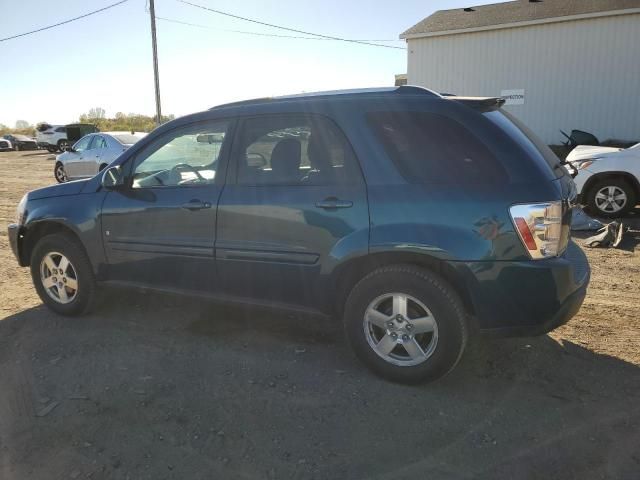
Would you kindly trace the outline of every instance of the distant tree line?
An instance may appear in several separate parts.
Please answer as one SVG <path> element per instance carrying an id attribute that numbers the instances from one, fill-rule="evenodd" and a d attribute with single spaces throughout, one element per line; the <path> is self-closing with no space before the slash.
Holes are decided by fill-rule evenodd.
<path id="1" fill-rule="evenodd" d="M 116 113 L 114 118 L 107 118 L 105 110 L 100 107 L 95 107 L 90 109 L 86 114 L 82 114 L 78 120 L 79 123 L 88 123 L 96 125 L 100 131 L 124 131 L 149 132 L 156 127 L 155 121 L 155 117 L 132 113 L 127 114 L 120 112 Z M 0 124 L 0 136 L 7 134 L 21 134 L 29 136 L 35 136 L 35 126 L 24 120 L 17 120 L 14 128 Z M 162 116 L 162 123 L 165 123 L 175 118 L 174 114 L 166 116 Z"/>

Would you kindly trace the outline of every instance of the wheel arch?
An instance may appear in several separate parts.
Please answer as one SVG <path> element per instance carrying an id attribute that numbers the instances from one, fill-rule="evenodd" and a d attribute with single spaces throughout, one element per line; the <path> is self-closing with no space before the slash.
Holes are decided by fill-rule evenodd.
<path id="1" fill-rule="evenodd" d="M 476 312 L 471 293 L 468 288 L 463 274 L 460 270 L 453 267 L 450 263 L 438 258 L 424 254 L 409 252 L 378 252 L 349 260 L 337 267 L 332 274 L 329 284 L 331 288 L 330 299 L 335 313 L 340 317 L 342 313 L 348 295 L 357 282 L 371 272 L 379 268 L 392 265 L 413 265 L 431 271 L 443 277 L 459 295 L 468 314 L 474 316 Z"/>
<path id="2" fill-rule="evenodd" d="M 30 264 L 32 252 L 39 240 L 45 236 L 52 234 L 65 234 L 71 236 L 76 240 L 84 247 L 84 245 L 79 236 L 72 228 L 62 222 L 53 220 L 43 220 L 27 226 L 24 232 L 22 242 L 22 248 L 20 251 L 20 264 L 26 266 Z"/>
<path id="3" fill-rule="evenodd" d="M 629 172 L 623 171 L 607 171 L 605 172 L 597 173 L 588 178 L 583 188 L 583 198 L 588 198 L 594 185 L 603 180 L 615 178 L 621 178 L 629 182 L 635 192 L 637 197 L 640 197 L 640 182 L 634 175 Z"/>

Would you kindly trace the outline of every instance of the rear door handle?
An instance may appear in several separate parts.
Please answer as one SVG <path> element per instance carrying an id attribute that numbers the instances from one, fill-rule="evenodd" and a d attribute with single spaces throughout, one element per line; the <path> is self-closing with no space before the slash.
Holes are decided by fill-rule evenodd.
<path id="1" fill-rule="evenodd" d="M 349 208 L 353 206 L 353 201 L 344 201 L 334 197 L 329 197 L 315 204 L 316 208 L 328 209 Z"/>
<path id="2" fill-rule="evenodd" d="M 209 202 L 203 202 L 199 200 L 192 200 L 182 205 L 182 208 L 185 209 L 192 211 L 211 208 L 212 204 Z"/>

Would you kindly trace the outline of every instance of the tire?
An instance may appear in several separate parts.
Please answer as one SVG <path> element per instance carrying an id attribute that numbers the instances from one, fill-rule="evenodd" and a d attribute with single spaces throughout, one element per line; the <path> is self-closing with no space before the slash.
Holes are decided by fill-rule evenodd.
<path id="1" fill-rule="evenodd" d="M 58 150 L 62 153 L 66 152 L 65 151 L 65 149 L 69 144 L 70 143 L 66 140 L 59 140 L 57 143 L 57 150 Z"/>
<path id="2" fill-rule="evenodd" d="M 61 162 L 57 162 L 54 168 L 54 176 L 55 178 L 58 183 L 64 183 L 68 181 L 68 177 L 66 175 L 63 164 Z"/>
<path id="3" fill-rule="evenodd" d="M 47 148 L 46 146 L 47 151 L 51 153 L 55 153 L 57 150 L 57 148 L 52 146 L 48 146 Z"/>
<path id="4" fill-rule="evenodd" d="M 51 234 L 40 239 L 37 243 L 31 256 L 30 268 L 33 282 L 37 292 L 44 304 L 56 313 L 67 316 L 75 316 L 88 312 L 94 301 L 96 286 L 92 266 L 82 244 L 75 238 L 68 234 Z M 57 269 L 60 265 L 63 257 L 68 260 L 68 266 L 63 274 Z M 45 279 L 55 284 L 48 283 L 45 287 Z M 59 290 L 61 284 L 64 294 Z"/>
<path id="5" fill-rule="evenodd" d="M 466 312 L 460 298 L 447 282 L 432 272 L 410 265 L 395 265 L 380 268 L 367 275 L 353 288 L 346 302 L 344 313 L 344 323 L 347 336 L 356 356 L 374 373 L 393 382 L 412 384 L 429 382 L 444 376 L 457 365 L 465 349 L 469 334 Z M 395 297 L 398 293 L 407 298 L 406 316 L 400 323 L 396 320 Z M 383 321 L 384 330 L 364 318 L 374 318 L 370 315 L 364 316 L 375 306 L 376 313 L 383 313 L 382 317 L 375 316 L 378 322 Z M 400 340 L 386 356 L 374 348 L 374 344 L 382 345 L 382 340 L 391 345 Z M 409 353 L 409 346 L 415 347 L 416 342 L 422 355 L 412 357 Z M 426 331 L 430 323 L 432 330 Z M 393 338 L 394 332 L 398 338 Z M 415 348 L 410 349 L 415 354 Z"/>
<path id="6" fill-rule="evenodd" d="M 598 180 L 589 190 L 586 200 L 586 204 L 591 213 L 595 215 L 610 218 L 614 218 L 623 216 L 635 207 L 637 200 L 636 192 L 632 185 L 625 178 L 616 177 L 613 177 L 601 180 Z"/>

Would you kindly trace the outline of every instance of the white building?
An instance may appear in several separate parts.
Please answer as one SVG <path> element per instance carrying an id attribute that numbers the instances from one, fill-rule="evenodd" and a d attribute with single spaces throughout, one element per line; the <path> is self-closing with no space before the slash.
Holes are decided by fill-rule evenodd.
<path id="1" fill-rule="evenodd" d="M 463 95 L 508 97 L 506 108 L 526 123 L 548 144 L 558 144 L 564 139 L 559 130 L 579 129 L 593 133 L 600 139 L 640 140 L 640 0 L 519 0 L 509 2 L 461 9 L 437 11 L 402 34 L 408 45 L 408 83 L 427 87 L 437 91 Z"/>

